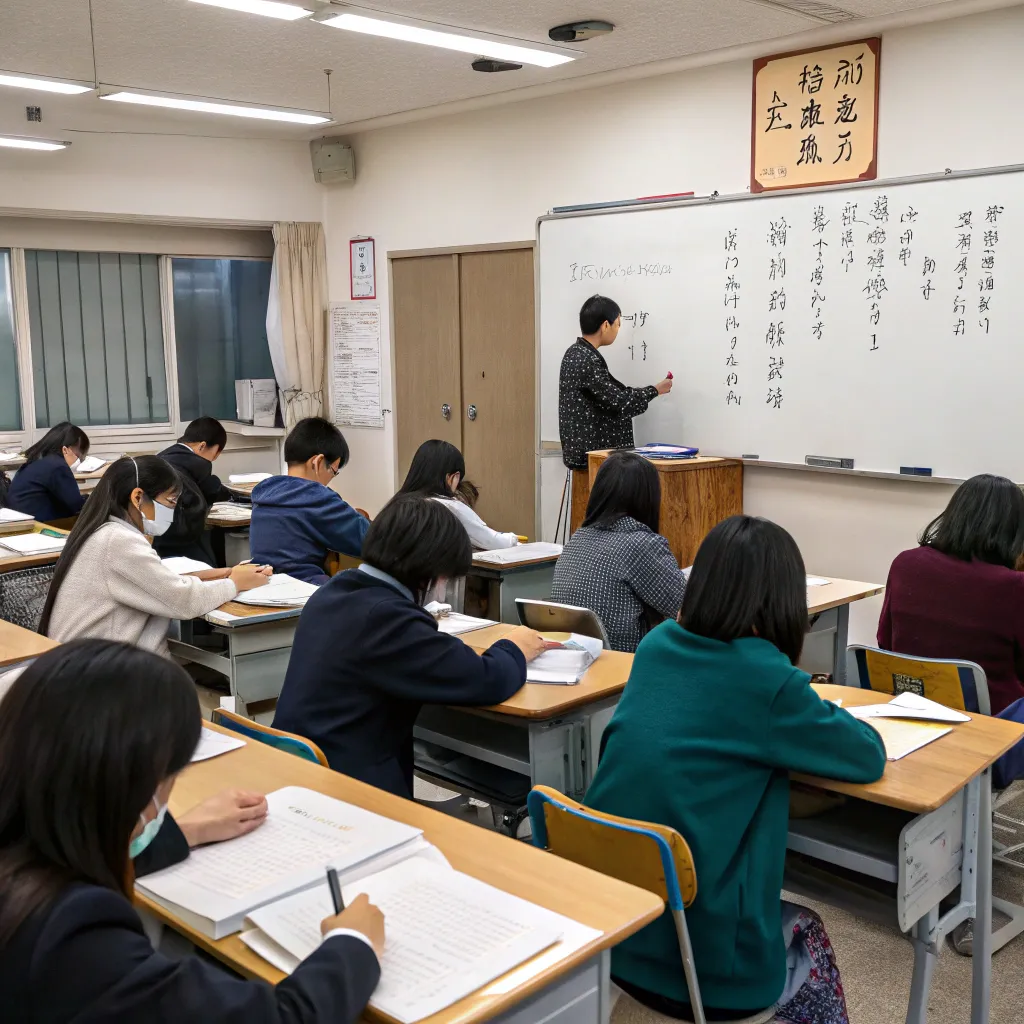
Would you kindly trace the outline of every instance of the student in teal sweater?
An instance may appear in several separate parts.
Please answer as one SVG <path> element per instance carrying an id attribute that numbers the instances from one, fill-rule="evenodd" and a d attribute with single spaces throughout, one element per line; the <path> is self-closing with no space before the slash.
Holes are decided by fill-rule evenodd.
<path id="1" fill-rule="evenodd" d="M 585 803 L 601 811 L 672 826 L 686 839 L 694 856 L 698 897 L 686 913 L 702 997 L 709 1020 L 732 1020 L 778 1005 L 785 1021 L 846 1022 L 846 1009 L 834 956 L 820 921 L 811 912 L 781 901 L 789 806 L 789 773 L 794 771 L 864 784 L 881 778 L 885 764 L 884 744 L 874 729 L 814 694 L 808 674 L 796 667 L 808 627 L 804 563 L 795 542 L 784 529 L 767 521 L 739 514 L 713 528 L 696 555 L 678 620 L 661 623 L 640 643 L 625 692 L 604 735 L 601 760 Z M 659 1012 L 692 1020 L 672 917 L 665 914 L 612 951 L 612 977 L 633 997 Z"/>

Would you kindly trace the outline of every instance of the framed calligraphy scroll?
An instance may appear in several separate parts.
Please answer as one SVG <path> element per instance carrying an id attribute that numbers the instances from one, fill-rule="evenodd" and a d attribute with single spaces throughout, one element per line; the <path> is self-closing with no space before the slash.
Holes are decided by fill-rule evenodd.
<path id="1" fill-rule="evenodd" d="M 878 92 L 881 39 L 875 37 L 819 49 L 786 53 L 757 59 L 753 65 L 753 98 L 750 190 L 756 192 L 875 179 L 877 175 Z"/>

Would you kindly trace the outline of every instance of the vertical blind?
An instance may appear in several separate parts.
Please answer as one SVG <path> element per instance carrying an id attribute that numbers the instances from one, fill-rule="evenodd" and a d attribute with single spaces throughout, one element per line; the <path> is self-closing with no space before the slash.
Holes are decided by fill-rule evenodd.
<path id="1" fill-rule="evenodd" d="M 166 423 L 169 419 L 158 257 L 154 255 L 25 250 L 37 427 L 48 427 L 64 419 L 82 425 Z"/>
<path id="2" fill-rule="evenodd" d="M 173 258 L 172 268 L 179 407 L 179 415 L 184 422 L 205 414 L 227 420 L 236 418 L 235 379 L 274 378 L 266 331 L 266 321 L 271 269 L 271 261 L 201 258 Z"/>
<path id="3" fill-rule="evenodd" d="M 10 265 L 10 251 L 0 249 L 0 430 L 16 431 L 22 429 L 22 424 L 17 355 L 14 328 Z"/>

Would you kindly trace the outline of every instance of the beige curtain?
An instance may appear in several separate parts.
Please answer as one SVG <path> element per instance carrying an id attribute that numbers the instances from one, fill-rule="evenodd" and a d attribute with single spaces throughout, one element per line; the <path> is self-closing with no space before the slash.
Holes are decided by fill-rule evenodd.
<path id="1" fill-rule="evenodd" d="M 273 229 L 275 245 L 267 319 L 268 341 L 281 396 L 285 426 L 289 429 L 299 420 L 307 416 L 326 415 L 325 396 L 327 354 L 326 327 L 327 289 L 325 236 L 321 223 L 276 223 Z"/>

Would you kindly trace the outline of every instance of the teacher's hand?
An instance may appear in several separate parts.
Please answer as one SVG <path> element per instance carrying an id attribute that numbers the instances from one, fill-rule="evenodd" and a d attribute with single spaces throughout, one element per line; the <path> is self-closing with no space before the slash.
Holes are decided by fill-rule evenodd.
<path id="1" fill-rule="evenodd" d="M 655 387 L 659 395 L 665 395 L 671 391 L 674 383 L 672 378 L 668 377 L 659 382 Z"/>

